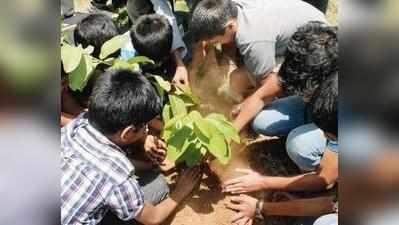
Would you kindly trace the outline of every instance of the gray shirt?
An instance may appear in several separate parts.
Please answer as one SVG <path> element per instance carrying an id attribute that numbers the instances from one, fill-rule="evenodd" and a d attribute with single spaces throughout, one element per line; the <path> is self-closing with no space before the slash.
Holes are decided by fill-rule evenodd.
<path id="1" fill-rule="evenodd" d="M 238 25 L 235 40 L 236 45 L 243 58 L 246 68 L 250 71 L 249 79 L 255 87 L 265 76 L 271 72 L 276 65 L 276 58 L 284 55 L 288 41 L 298 28 L 311 21 L 318 21 L 327 22 L 324 14 L 309 4 L 300 0 L 232 0 L 237 3 L 238 9 L 237 23 Z"/>

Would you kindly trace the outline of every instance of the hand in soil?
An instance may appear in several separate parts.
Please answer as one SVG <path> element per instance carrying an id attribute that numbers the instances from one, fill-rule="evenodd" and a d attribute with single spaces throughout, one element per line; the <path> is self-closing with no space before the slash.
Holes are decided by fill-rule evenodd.
<path id="1" fill-rule="evenodd" d="M 266 187 L 264 183 L 265 177 L 256 172 L 252 170 L 246 169 L 238 169 L 235 171 L 242 173 L 246 175 L 226 181 L 223 185 L 223 192 L 228 192 L 234 194 L 238 194 L 243 193 L 252 192 L 264 189 Z"/>
<path id="2" fill-rule="evenodd" d="M 175 189 L 171 196 L 173 198 L 175 197 L 178 202 L 179 202 L 184 199 L 187 195 L 191 193 L 195 186 L 196 187 L 199 183 L 201 179 L 202 175 L 202 173 L 200 167 L 194 167 L 184 171 L 180 176 Z"/>
<path id="3" fill-rule="evenodd" d="M 232 224 L 236 224 L 240 225 L 242 224 L 246 225 L 249 224 L 251 225 L 255 216 L 256 209 L 256 205 L 258 201 L 256 198 L 251 197 L 247 195 L 242 195 L 242 194 L 238 196 L 234 196 L 230 198 L 230 202 L 226 203 L 226 207 L 233 210 L 237 211 L 237 212 L 233 217 L 231 220 Z"/>
<path id="4" fill-rule="evenodd" d="M 166 145 L 163 141 L 156 137 L 148 134 L 145 140 L 144 145 L 145 152 L 148 157 L 153 163 L 161 165 L 164 160 L 165 160 L 166 156 Z"/>

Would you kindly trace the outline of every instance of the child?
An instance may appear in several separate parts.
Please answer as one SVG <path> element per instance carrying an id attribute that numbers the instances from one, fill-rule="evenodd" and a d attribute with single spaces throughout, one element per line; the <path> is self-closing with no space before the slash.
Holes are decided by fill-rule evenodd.
<path id="1" fill-rule="evenodd" d="M 175 189 L 170 196 L 156 205 L 145 202 L 146 196 L 157 195 L 165 195 L 168 186 L 160 187 L 160 182 L 151 183 L 154 187 L 140 187 L 135 177 L 135 169 L 126 156 L 125 149 L 132 144 L 144 138 L 144 148 L 164 148 L 164 144 L 160 141 L 155 141 L 151 136 L 146 134 L 148 122 L 161 113 L 160 99 L 155 89 L 147 79 L 140 73 L 123 70 L 109 70 L 96 80 L 90 100 L 88 112 L 80 115 L 62 129 L 61 136 L 62 175 L 61 182 L 61 224 L 98 224 L 109 209 L 121 220 L 135 220 L 145 225 L 162 223 L 174 210 L 184 197 L 188 195 L 201 178 L 198 168 L 191 169 L 184 172 Z"/>
<path id="2" fill-rule="evenodd" d="M 230 77 L 233 87 L 236 79 L 241 82 L 245 79 L 248 87 L 254 87 L 256 91 L 247 96 L 241 105 L 246 107 L 241 107 L 242 111 L 238 110 L 234 110 L 237 117 L 233 123 L 236 129 L 240 131 L 248 124 L 265 105 L 273 100 L 281 91 L 276 73 L 279 62 L 276 60 L 283 57 L 286 51 L 288 42 L 297 29 L 311 21 L 317 21 L 326 22 L 325 16 L 318 10 L 312 6 L 299 0 L 270 0 L 266 1 L 260 0 L 201 0 L 194 10 L 190 25 L 190 31 L 198 41 L 204 41 L 211 44 L 213 43 L 228 44 L 234 43 L 240 54 L 245 66 L 239 65 L 239 68 L 232 72 Z"/>
<path id="3" fill-rule="evenodd" d="M 155 61 L 155 65 L 148 64 L 147 67 L 143 67 L 144 72 L 163 75 L 167 80 L 185 84 L 188 84 L 188 72 L 180 56 L 179 50 L 173 50 L 173 30 L 167 19 L 161 15 L 153 14 L 141 16 L 137 19 L 130 33 L 133 46 L 139 55 L 147 56 Z"/>
<path id="4" fill-rule="evenodd" d="M 225 182 L 227 192 L 240 193 L 264 189 L 278 189 L 298 191 L 324 190 L 333 186 L 338 178 L 338 158 L 335 149 L 326 151 L 326 138 L 320 129 L 327 130 L 324 126 L 318 124 L 318 113 L 312 116 L 309 104 L 315 89 L 319 88 L 322 83 L 334 76 L 338 79 L 338 50 L 337 29 L 318 22 L 312 22 L 299 29 L 293 36 L 288 45 L 287 56 L 277 76 L 278 89 L 283 90 L 289 94 L 297 94 L 293 96 L 277 99 L 264 109 L 259 112 L 253 123 L 255 131 L 268 135 L 288 135 L 286 145 L 288 155 L 305 174 L 292 177 L 263 177 L 252 171 L 244 171 L 248 175 Z M 327 90 L 335 91 L 336 86 L 330 85 Z M 335 142 L 330 141 L 330 148 L 334 148 Z M 263 104 L 261 98 L 257 101 Z"/>
<path id="5" fill-rule="evenodd" d="M 259 189 L 306 190 L 317 189 L 312 184 L 330 183 L 330 179 L 335 182 L 338 178 L 338 73 L 336 72 L 327 78 L 319 88 L 315 92 L 310 103 L 313 121 L 319 129 L 320 133 L 324 136 L 323 141 L 314 140 L 313 144 L 301 146 L 301 135 L 305 133 L 298 131 L 295 137 L 289 137 L 287 142 L 293 142 L 287 145 L 295 145 L 300 151 L 296 152 L 297 156 L 295 161 L 298 165 L 309 164 L 316 167 L 316 172 L 309 173 L 290 178 L 268 177 L 251 172 L 245 178 L 240 178 L 228 183 L 233 184 L 227 187 L 237 193 L 246 192 L 241 190 L 254 190 L 258 189 L 255 184 L 259 184 Z M 316 220 L 315 224 L 319 225 L 338 224 L 338 209 L 334 202 L 332 197 L 322 197 L 310 199 L 292 199 L 286 202 L 263 202 L 249 196 L 243 195 L 232 198 L 232 202 L 228 204 L 228 207 L 234 210 L 238 210 L 238 215 L 235 220 L 246 220 L 250 221 L 254 218 L 256 214 L 287 216 L 319 216 L 324 214 L 328 214 Z M 318 182 L 314 182 L 315 175 L 318 176 Z M 244 185 L 239 185 L 241 181 Z M 299 129 L 308 129 L 299 127 Z"/>
<path id="6" fill-rule="evenodd" d="M 98 58 L 100 54 L 102 45 L 107 41 L 119 34 L 117 28 L 112 19 L 107 16 L 99 14 L 92 14 L 79 22 L 73 33 L 75 45 L 82 45 L 83 49 L 90 45 L 94 47 L 93 56 Z M 88 81 L 85 87 L 82 91 L 73 91 L 67 86 L 68 81 L 65 73 L 63 77 L 62 92 L 62 105 L 61 126 L 63 126 L 80 113 L 87 107 L 88 100 L 96 77 L 104 71 L 108 67 L 100 63 L 95 70 Z M 117 52 L 112 55 L 115 57 L 119 56 L 120 52 Z"/>

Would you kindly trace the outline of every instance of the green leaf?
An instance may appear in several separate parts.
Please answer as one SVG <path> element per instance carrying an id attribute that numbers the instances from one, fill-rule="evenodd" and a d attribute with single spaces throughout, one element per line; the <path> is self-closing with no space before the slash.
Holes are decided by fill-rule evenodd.
<path id="1" fill-rule="evenodd" d="M 82 48 L 69 45 L 70 44 L 64 44 L 61 48 L 61 59 L 63 64 L 64 70 L 66 73 L 70 73 L 76 69 L 79 65 L 80 64 L 83 53 Z"/>
<path id="2" fill-rule="evenodd" d="M 164 122 L 164 123 L 168 123 L 172 117 L 171 112 L 171 108 L 169 104 L 166 104 L 163 109 L 162 114 L 162 118 Z"/>
<path id="3" fill-rule="evenodd" d="M 138 56 L 134 57 L 128 60 L 127 62 L 130 64 L 148 63 L 154 63 L 154 61 L 147 57 L 143 56 Z"/>
<path id="4" fill-rule="evenodd" d="M 169 99 L 172 111 L 173 112 L 173 116 L 185 115 L 187 114 L 187 110 L 185 104 L 183 100 L 177 96 L 173 95 L 169 95 Z"/>
<path id="5" fill-rule="evenodd" d="M 117 59 L 119 58 L 115 59 L 112 66 L 110 67 L 113 69 L 121 69 L 136 70 L 138 68 L 137 64 L 130 64 L 127 62 L 121 59 Z"/>
<path id="6" fill-rule="evenodd" d="M 80 63 L 76 69 L 70 73 L 68 78 L 69 82 L 69 87 L 74 91 L 78 90 L 82 91 L 86 84 L 94 68 L 94 66 L 89 55 L 84 55 L 81 59 Z"/>
<path id="7" fill-rule="evenodd" d="M 194 143 L 190 143 L 189 145 L 182 156 L 181 156 L 180 160 L 184 160 L 186 164 L 188 167 L 192 167 L 200 163 L 203 157 L 203 156 L 200 149 L 198 148 L 196 148 L 196 146 Z"/>
<path id="8" fill-rule="evenodd" d="M 100 58 L 100 59 L 104 59 L 110 55 L 114 53 L 121 48 L 126 45 L 127 42 L 128 44 L 129 38 L 127 35 L 119 35 L 117 36 L 116 36 L 104 43 L 101 49 Z"/>
<path id="9" fill-rule="evenodd" d="M 224 136 L 228 141 L 232 140 L 237 143 L 240 143 L 240 137 L 238 132 L 237 131 L 229 121 L 223 116 L 223 115 L 214 113 L 207 116 L 206 119 L 208 121 L 216 127 Z"/>
<path id="10" fill-rule="evenodd" d="M 218 159 L 222 164 L 226 164 L 228 163 L 230 158 L 230 154 L 228 150 L 228 146 L 224 137 L 223 134 L 219 133 L 219 131 L 215 130 L 212 132 L 212 136 L 209 143 L 208 147 L 208 151 Z"/>
<path id="11" fill-rule="evenodd" d="M 167 81 L 165 81 L 162 77 L 157 75 L 153 75 L 153 76 L 158 84 L 159 84 L 161 88 L 162 88 L 166 91 L 169 92 L 171 89 L 171 84 Z"/>
<path id="12" fill-rule="evenodd" d="M 191 134 L 192 133 L 191 129 L 185 126 L 178 130 L 173 137 L 170 138 L 167 142 L 168 145 L 167 158 L 171 160 L 176 161 L 184 152 L 187 148 L 190 143 L 193 139 L 188 138 Z"/>
<path id="13" fill-rule="evenodd" d="M 199 134 L 203 134 L 202 135 L 209 139 L 211 136 L 211 134 L 209 128 L 209 124 L 201 115 L 198 111 L 193 111 L 189 113 L 189 117 L 191 118 L 194 123 L 195 127 L 197 127 L 199 131 L 198 135 Z"/>

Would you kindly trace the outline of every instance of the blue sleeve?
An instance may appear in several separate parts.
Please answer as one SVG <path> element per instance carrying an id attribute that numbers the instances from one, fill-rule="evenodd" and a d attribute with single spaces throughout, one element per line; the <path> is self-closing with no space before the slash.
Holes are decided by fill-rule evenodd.
<path id="1" fill-rule="evenodd" d="M 339 153 L 339 149 L 338 151 L 339 146 L 338 141 L 329 140 L 328 138 L 327 143 L 327 148 L 333 152 L 338 153 Z"/>

